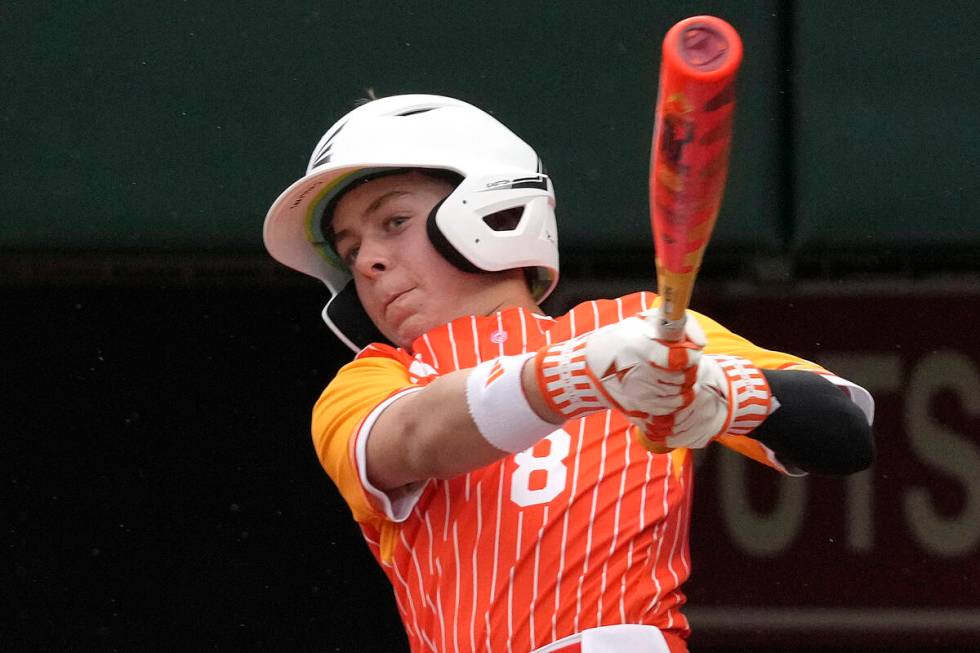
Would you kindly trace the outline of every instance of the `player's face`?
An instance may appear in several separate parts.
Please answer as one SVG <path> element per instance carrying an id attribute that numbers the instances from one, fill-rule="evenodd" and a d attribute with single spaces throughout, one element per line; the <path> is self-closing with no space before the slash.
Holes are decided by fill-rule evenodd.
<path id="1" fill-rule="evenodd" d="M 466 273 L 453 266 L 435 250 L 426 233 L 426 221 L 433 207 L 453 190 L 448 183 L 414 172 L 377 178 L 347 192 L 336 205 L 332 222 L 337 252 L 350 268 L 360 300 L 372 320 L 382 333 L 398 346 L 407 346 L 425 332 L 463 315 L 491 313 L 504 303 L 501 273 Z"/>

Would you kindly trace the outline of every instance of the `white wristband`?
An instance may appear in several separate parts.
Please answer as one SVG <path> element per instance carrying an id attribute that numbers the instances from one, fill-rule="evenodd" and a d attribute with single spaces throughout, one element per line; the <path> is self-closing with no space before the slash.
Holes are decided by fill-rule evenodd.
<path id="1" fill-rule="evenodd" d="M 500 357 L 483 363 L 472 369 L 467 379 L 466 398 L 470 414 L 481 435 L 492 445 L 498 449 L 511 453 L 524 451 L 560 427 L 538 416 L 528 402 L 522 385 L 522 371 L 526 361 L 534 357 L 535 352 L 521 355 Z"/>

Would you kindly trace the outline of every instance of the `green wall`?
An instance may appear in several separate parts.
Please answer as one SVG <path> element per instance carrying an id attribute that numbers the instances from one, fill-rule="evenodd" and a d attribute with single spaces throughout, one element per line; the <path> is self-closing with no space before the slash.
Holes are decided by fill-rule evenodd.
<path id="1" fill-rule="evenodd" d="M 971 3 L 955 3 L 958 12 L 924 28 L 912 2 L 893 3 L 900 9 L 879 15 L 875 3 L 703 2 L 314 2 L 310 0 L 256 3 L 194 0 L 153 4 L 102 1 L 80 3 L 6 2 L 0 8 L 0 138 L 5 154 L 0 182 L 0 248 L 259 248 L 264 211 L 280 191 L 302 173 L 310 151 L 322 132 L 369 88 L 380 94 L 431 92 L 458 96 L 492 112 L 537 148 L 556 181 L 563 246 L 633 246 L 648 242 L 646 181 L 660 42 L 669 25 L 690 14 L 713 13 L 727 18 L 741 31 L 745 46 L 730 181 L 717 231 L 717 243 L 778 251 L 791 236 L 795 245 L 862 241 L 868 224 L 888 239 L 980 237 L 977 216 L 976 42 L 965 40 L 980 13 Z M 909 227 L 908 217 L 932 217 Z"/>
<path id="2" fill-rule="evenodd" d="M 980 21 L 980 3 L 892 0 L 887 3 L 863 2 L 797 2 L 794 89 L 797 109 L 794 124 L 797 177 L 794 244 L 800 248 L 843 245 L 866 247 L 892 246 L 980 245 L 980 45 L 976 27 Z"/>

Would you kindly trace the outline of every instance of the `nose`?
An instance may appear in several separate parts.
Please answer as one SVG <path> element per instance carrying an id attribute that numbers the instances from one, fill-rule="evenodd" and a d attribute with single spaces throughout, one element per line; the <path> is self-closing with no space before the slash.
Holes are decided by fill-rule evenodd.
<path id="1" fill-rule="evenodd" d="M 388 253 L 384 247 L 379 243 L 369 242 L 365 240 L 361 244 L 354 262 L 355 271 L 360 275 L 370 279 L 376 278 L 391 268 L 391 261 Z"/>

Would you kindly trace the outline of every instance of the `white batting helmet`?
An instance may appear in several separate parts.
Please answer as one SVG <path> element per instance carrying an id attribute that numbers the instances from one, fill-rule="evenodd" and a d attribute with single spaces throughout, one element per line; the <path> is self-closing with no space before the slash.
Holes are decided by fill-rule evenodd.
<path id="1" fill-rule="evenodd" d="M 534 150 L 497 120 L 470 104 L 451 98 L 432 95 L 402 95 L 373 100 L 349 112 L 325 133 L 311 155 L 306 174 L 283 192 L 268 211 L 264 226 L 264 242 L 271 255 L 281 263 L 324 281 L 332 295 L 322 314 L 328 326 L 355 352 L 373 341 L 384 341 L 359 304 L 349 272 L 330 244 L 323 213 L 351 183 L 393 169 L 417 168 L 450 171 L 463 179 L 444 201 L 437 205 L 428 219 L 428 233 L 438 252 L 466 271 L 497 271 L 528 267 L 532 294 L 539 303 L 551 293 L 558 279 L 558 254 L 554 188 Z M 497 220 L 503 211 L 520 220 Z"/>

